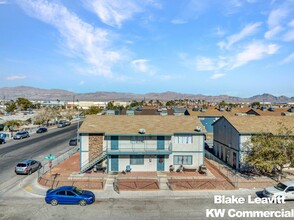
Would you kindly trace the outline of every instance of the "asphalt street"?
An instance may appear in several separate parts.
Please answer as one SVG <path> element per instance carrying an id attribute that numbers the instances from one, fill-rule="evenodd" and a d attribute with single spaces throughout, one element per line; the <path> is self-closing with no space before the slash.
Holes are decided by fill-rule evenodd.
<path id="1" fill-rule="evenodd" d="M 23 175 L 16 175 L 14 171 L 16 164 L 22 160 L 27 159 L 33 159 L 41 161 L 44 165 L 45 161 L 44 157 L 49 154 L 53 154 L 57 156 L 62 154 L 69 149 L 68 140 L 76 136 L 77 124 L 72 125 L 64 128 L 56 129 L 50 129 L 47 133 L 37 134 L 31 134 L 31 137 L 20 140 L 8 140 L 6 144 L 0 145 L 0 177 L 0 193 L 5 190 L 9 187 L 12 187 L 17 184 L 21 180 L 26 177 Z"/>
<path id="2" fill-rule="evenodd" d="M 97 197 L 94 204 L 83 207 L 76 205 L 59 205 L 55 207 L 45 203 L 43 197 L 35 197 L 31 195 L 27 198 L 18 196 L 14 197 L 0 199 L 0 219 L 70 219 L 114 219 L 125 220 L 159 219 L 221 219 L 278 219 L 276 218 L 250 218 L 228 217 L 228 211 L 234 209 L 236 212 L 249 211 L 288 210 L 292 210 L 294 202 L 288 202 L 285 204 L 262 204 L 258 205 L 245 203 L 232 205 L 226 204 L 214 204 L 214 195 L 225 195 L 229 196 L 233 194 L 237 196 L 246 198 L 249 195 L 254 196 L 254 192 L 248 191 L 222 192 L 220 191 L 208 192 L 193 192 L 188 196 L 171 196 L 173 197 L 155 195 L 146 197 L 142 194 L 140 197 L 134 196 L 134 198 L 126 198 L 127 194 L 123 195 L 122 198 L 101 198 Z M 223 218 L 218 218 L 206 215 L 209 209 L 225 210 L 226 214 Z M 281 219 L 294 219 L 292 218 L 278 218 Z"/>

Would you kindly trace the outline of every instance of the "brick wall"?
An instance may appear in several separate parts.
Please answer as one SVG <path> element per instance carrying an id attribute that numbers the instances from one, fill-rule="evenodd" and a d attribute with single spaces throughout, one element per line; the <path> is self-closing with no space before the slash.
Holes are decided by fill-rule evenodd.
<path id="1" fill-rule="evenodd" d="M 89 161 L 91 161 L 96 158 L 102 153 L 103 149 L 103 142 L 104 136 L 101 134 L 89 134 Z"/>

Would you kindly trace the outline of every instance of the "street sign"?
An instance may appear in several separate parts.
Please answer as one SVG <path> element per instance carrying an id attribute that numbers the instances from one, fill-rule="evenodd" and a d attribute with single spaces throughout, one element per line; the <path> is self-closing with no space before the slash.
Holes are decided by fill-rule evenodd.
<path id="1" fill-rule="evenodd" d="M 45 160 L 53 160 L 57 157 L 54 155 L 50 154 L 46 156 L 45 155 Z"/>

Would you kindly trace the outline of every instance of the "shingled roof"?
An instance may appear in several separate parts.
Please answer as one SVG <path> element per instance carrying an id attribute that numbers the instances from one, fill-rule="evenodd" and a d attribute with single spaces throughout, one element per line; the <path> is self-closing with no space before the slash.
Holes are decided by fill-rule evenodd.
<path id="1" fill-rule="evenodd" d="M 205 112 L 197 111 L 192 111 L 192 109 L 190 109 L 188 110 L 190 115 L 193 116 L 227 116 L 235 116 L 237 112 L 238 113 L 245 113 L 251 108 L 246 107 L 242 108 L 232 108 L 232 110 L 230 111 L 225 111 L 227 110 L 221 111 L 220 111 L 214 107 L 209 107 Z"/>
<path id="2" fill-rule="evenodd" d="M 280 134 L 279 129 L 281 128 L 281 124 L 292 131 L 292 134 L 294 134 L 294 117 L 288 116 L 290 117 L 284 116 L 244 116 L 240 117 L 226 117 L 227 120 L 241 133 L 253 133 L 268 132 L 274 134 Z"/>
<path id="3" fill-rule="evenodd" d="M 117 134 L 138 134 L 139 129 L 145 129 L 145 134 L 156 135 L 164 135 L 178 133 L 201 133 L 206 132 L 205 127 L 201 123 L 198 117 L 176 116 L 137 116 L 132 116 L 118 115 L 114 116 L 110 115 L 88 115 L 85 119 L 82 125 L 79 130 L 80 133 L 94 133 Z M 201 132 L 196 132 L 195 130 L 196 126 L 201 127 Z"/>

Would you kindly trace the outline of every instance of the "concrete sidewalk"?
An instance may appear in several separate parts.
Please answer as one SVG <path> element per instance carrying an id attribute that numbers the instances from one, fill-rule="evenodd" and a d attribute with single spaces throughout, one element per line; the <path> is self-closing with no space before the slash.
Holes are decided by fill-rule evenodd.
<path id="1" fill-rule="evenodd" d="M 118 194 L 112 187 L 105 187 L 105 190 L 91 190 L 95 195 L 97 199 L 123 199 L 121 198 L 130 199 L 168 199 L 175 198 L 173 199 L 188 198 L 210 198 L 216 195 L 238 195 L 242 196 L 247 195 L 256 195 L 256 191 L 260 191 L 263 189 L 250 189 L 228 190 L 201 190 L 195 191 L 197 190 L 179 191 L 166 190 L 144 191 L 120 191 Z M 46 191 L 49 189 L 38 184 L 35 174 L 24 179 L 20 184 L 21 189 L 30 194 L 36 197 L 45 197 Z"/>

